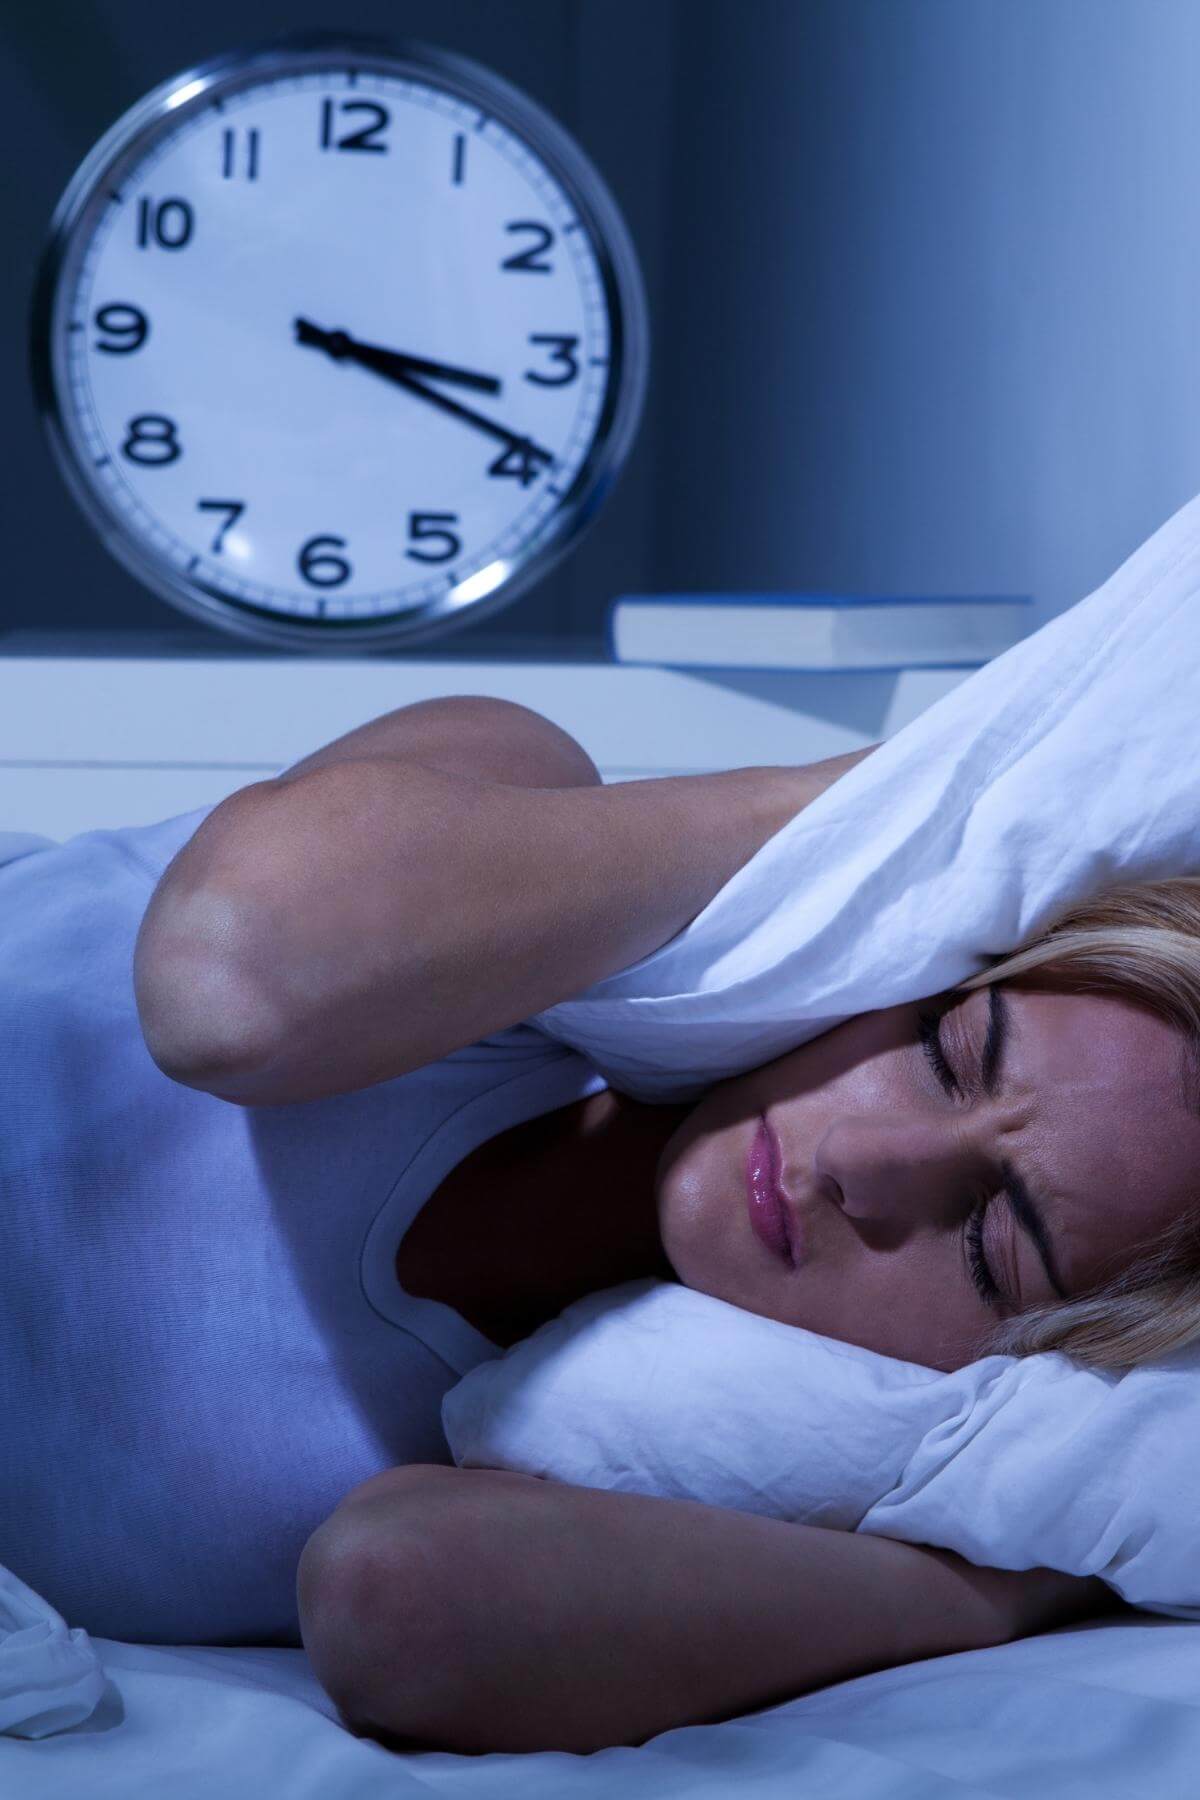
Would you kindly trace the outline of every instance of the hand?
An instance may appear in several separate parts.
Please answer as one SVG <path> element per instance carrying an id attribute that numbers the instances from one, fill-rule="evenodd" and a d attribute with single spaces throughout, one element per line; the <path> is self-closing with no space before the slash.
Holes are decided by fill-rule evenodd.
<path id="1" fill-rule="evenodd" d="M 499 391 L 500 382 L 493 378 L 359 342 L 342 331 L 328 332 L 301 317 L 295 320 L 296 342 L 325 350 L 336 360 L 349 359 L 393 382 L 432 405 L 502 443 L 505 447 L 498 464 L 514 453 L 520 458 L 519 469 L 494 467 L 488 472 L 518 475 L 523 488 L 539 474 L 539 465 L 553 465 L 554 455 L 522 434 L 502 425 L 440 393 L 416 379 L 414 371 L 421 368 L 437 378 L 489 391 Z"/>
<path id="2" fill-rule="evenodd" d="M 294 322 L 297 343 L 325 349 L 334 360 L 351 359 L 386 375 L 431 376 L 444 382 L 494 394 L 501 392 L 502 382 L 497 378 L 409 354 L 362 343 L 340 330 L 326 331 L 300 316 Z"/>
<path id="3" fill-rule="evenodd" d="M 976 1574 L 986 1578 L 1008 1640 L 1029 1636 L 1117 1609 L 1128 1610 L 1127 1604 L 1101 1578 L 1077 1576 L 1046 1568 L 1012 1571 L 989 1568 L 975 1570 Z M 969 1571 L 973 1565 L 962 1565 Z"/>

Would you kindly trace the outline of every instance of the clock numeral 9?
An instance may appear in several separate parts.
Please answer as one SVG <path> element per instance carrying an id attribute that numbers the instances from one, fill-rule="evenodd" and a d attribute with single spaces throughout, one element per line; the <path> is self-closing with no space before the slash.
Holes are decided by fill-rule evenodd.
<path id="1" fill-rule="evenodd" d="M 351 577 L 352 569 L 348 561 L 331 551 L 322 551 L 317 547 L 329 544 L 343 549 L 348 541 L 340 536 L 325 535 L 312 537 L 302 547 L 297 558 L 297 567 L 304 579 L 314 586 L 322 588 L 332 588 L 342 585 Z"/>
<path id="2" fill-rule="evenodd" d="M 555 386 L 567 385 L 579 375 L 579 366 L 574 354 L 580 339 L 576 336 L 563 336 L 552 334 L 531 334 L 529 340 L 533 344 L 548 344 L 556 347 L 550 359 L 552 363 L 565 365 L 565 372 L 556 376 L 544 374 L 531 370 L 525 371 L 525 379 L 538 385 Z"/>
<path id="3" fill-rule="evenodd" d="M 93 322 L 99 331 L 117 339 L 132 337 L 132 341 L 120 342 L 97 341 L 93 346 L 95 350 L 113 354 L 127 354 L 139 349 L 149 334 L 148 318 L 136 307 L 125 303 L 111 303 L 97 310 Z"/>
<path id="4" fill-rule="evenodd" d="M 194 222 L 192 207 L 180 198 L 171 198 L 155 203 L 144 197 L 139 200 L 138 209 L 137 245 L 142 248 L 147 248 L 152 240 L 165 249 L 178 250 L 185 246 L 191 238 Z"/>
<path id="5" fill-rule="evenodd" d="M 449 546 L 442 551 L 406 549 L 405 555 L 413 559 L 428 563 L 441 563 L 451 560 L 459 554 L 462 548 L 460 538 L 453 532 L 443 527 L 458 524 L 458 515 L 454 513 L 413 513 L 409 515 L 409 540 L 440 538 Z"/>
<path id="6" fill-rule="evenodd" d="M 386 130 L 390 123 L 390 113 L 381 105 L 366 100 L 334 101 L 326 97 L 322 102 L 320 148 L 329 149 L 386 153 L 389 147 L 384 143 L 370 141 L 378 132 Z M 374 123 L 362 126 L 359 130 L 337 140 L 332 139 L 333 116 L 335 104 L 343 116 L 355 112 L 365 112 L 376 115 Z"/>
<path id="7" fill-rule="evenodd" d="M 178 429 L 175 422 L 165 415 L 144 414 L 136 416 L 129 421 L 128 436 L 121 446 L 122 453 L 130 460 L 142 466 L 164 466 L 177 460 L 183 454 L 175 435 Z"/>
<path id="8" fill-rule="evenodd" d="M 504 270 L 553 274 L 554 270 L 550 264 L 535 260 L 554 243 L 554 232 L 542 223 L 530 221 L 507 222 L 504 229 L 509 232 L 534 232 L 540 240 L 526 249 L 501 262 L 500 268 Z"/>

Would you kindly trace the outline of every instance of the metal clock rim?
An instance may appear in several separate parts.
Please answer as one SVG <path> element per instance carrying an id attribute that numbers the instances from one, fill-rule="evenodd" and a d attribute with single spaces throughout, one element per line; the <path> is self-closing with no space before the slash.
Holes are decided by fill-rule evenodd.
<path id="1" fill-rule="evenodd" d="M 505 78 L 462 54 L 421 40 L 328 30 L 301 30 L 222 52 L 158 83 L 117 118 L 78 165 L 55 208 L 33 286 L 29 319 L 30 370 L 35 399 L 66 486 L 110 553 L 152 592 L 218 631 L 273 648 L 323 656 L 393 651 L 447 637 L 504 609 L 534 582 L 543 578 L 581 539 L 622 471 L 642 415 L 649 372 L 649 314 L 640 266 L 625 220 L 602 174 L 551 113 Z M 147 552 L 86 476 L 62 409 L 61 349 L 66 337 L 56 329 L 67 274 L 76 270 L 90 237 L 76 234 L 90 207 L 99 213 L 103 179 L 137 164 L 167 116 L 185 117 L 212 104 L 213 88 L 228 94 L 290 70 L 325 67 L 344 54 L 358 66 L 439 86 L 494 116 L 534 150 L 584 218 L 606 296 L 612 340 L 608 382 L 588 453 L 558 505 L 529 539 L 523 554 L 484 595 L 455 600 L 463 586 L 478 579 L 479 571 L 406 614 L 406 622 L 296 622 L 238 602 L 214 584 L 180 572 Z"/>

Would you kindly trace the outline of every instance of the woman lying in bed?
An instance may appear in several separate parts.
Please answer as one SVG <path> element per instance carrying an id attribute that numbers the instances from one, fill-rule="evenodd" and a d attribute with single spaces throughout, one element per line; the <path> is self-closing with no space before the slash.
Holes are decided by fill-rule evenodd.
<path id="1" fill-rule="evenodd" d="M 398 1268 L 407 1291 L 451 1304 L 497 1344 L 514 1343 L 581 1295 L 647 1274 L 677 1281 L 759 1314 L 944 1371 L 991 1353 L 1061 1349 L 1096 1365 L 1125 1366 L 1193 1336 L 1200 1237 L 1190 1205 L 1200 1137 L 1195 1088 L 1200 1027 L 1200 882 L 1129 885 L 1074 910 L 1047 935 L 945 996 L 862 1015 L 684 1106 L 642 1105 L 610 1089 L 504 1133 L 452 1171 L 406 1236 Z M 160 882 L 137 943 L 138 1009 L 154 1060 L 176 1080 L 252 1108 L 351 1092 L 417 1069 L 631 965 L 679 932 L 758 848 L 868 750 L 799 769 L 757 768 L 605 786 L 579 746 L 540 716 L 495 700 L 452 699 L 401 709 L 217 808 Z M 307 1542 L 297 1575 L 302 1632 L 314 1669 L 353 1728 L 400 1748 L 585 1751 L 742 1713 L 884 1665 L 1009 1641 L 1119 1605 L 1103 1582 L 1043 1571 L 981 1569 L 947 1551 L 677 1501 L 554 1484 L 506 1472 L 410 1463 L 355 1487 Z M 505 1239 L 471 1233 L 472 1202 L 484 1193 Z M 212 945 L 211 980 L 195 983 L 197 940 Z"/>

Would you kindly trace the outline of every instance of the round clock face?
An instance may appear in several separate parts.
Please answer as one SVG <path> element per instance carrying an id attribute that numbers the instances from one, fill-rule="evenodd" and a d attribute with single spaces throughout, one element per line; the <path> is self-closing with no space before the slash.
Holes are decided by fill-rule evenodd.
<path id="1" fill-rule="evenodd" d="M 424 47 L 321 35 L 220 58 L 159 87 L 110 130 L 79 170 L 57 210 L 34 306 L 34 372 L 52 441 L 71 489 L 119 560 L 172 604 L 238 635 L 280 645 L 360 651 L 439 635 L 500 608 L 559 558 L 591 518 L 626 456 L 642 405 L 647 359 L 645 302 L 635 255 L 617 208 L 593 168 L 558 125 L 510 86 L 466 59 Z"/>

